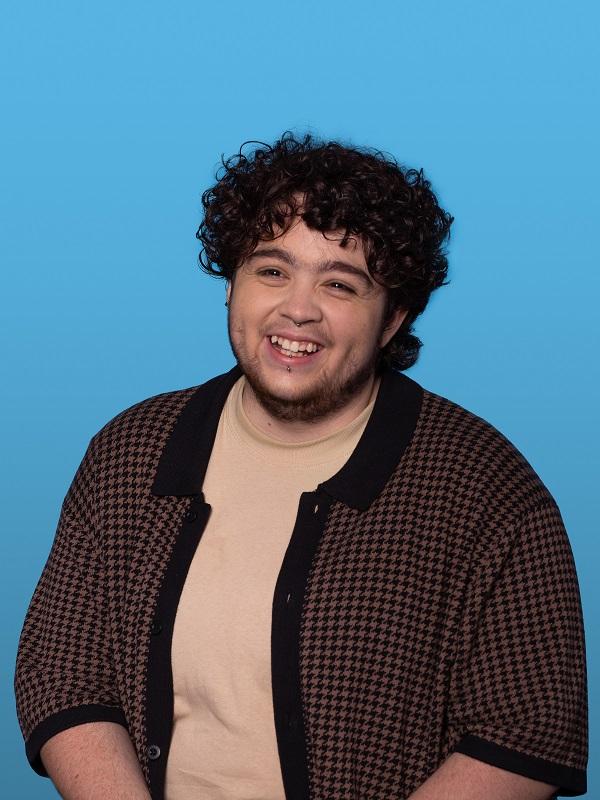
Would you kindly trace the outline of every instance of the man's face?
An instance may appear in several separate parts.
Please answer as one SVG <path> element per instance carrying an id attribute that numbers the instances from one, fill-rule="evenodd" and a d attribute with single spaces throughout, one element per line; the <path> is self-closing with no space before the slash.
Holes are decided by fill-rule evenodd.
<path id="1" fill-rule="evenodd" d="M 407 312 L 397 311 L 383 329 L 386 290 L 369 275 L 361 241 L 352 238 L 345 248 L 339 247 L 340 236 L 327 232 L 327 238 L 297 218 L 283 235 L 272 241 L 261 241 L 236 272 L 233 289 L 228 287 L 229 311 L 229 337 L 233 351 L 256 397 L 267 411 L 283 420 L 314 420 L 341 409 L 373 380 L 379 349 L 390 341 Z"/>

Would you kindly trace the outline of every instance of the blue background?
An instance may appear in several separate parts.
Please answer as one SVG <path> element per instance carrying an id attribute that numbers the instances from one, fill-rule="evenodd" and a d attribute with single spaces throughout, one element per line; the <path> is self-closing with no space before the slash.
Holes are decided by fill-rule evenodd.
<path id="1" fill-rule="evenodd" d="M 34 776 L 25 761 L 11 693 L 14 659 L 22 619 L 51 544 L 62 498 L 91 435 L 119 410 L 149 395 L 201 382 L 232 365 L 225 329 L 224 285 L 203 275 L 196 266 L 201 191 L 210 184 L 221 153 L 232 154 L 245 139 L 273 140 L 287 128 L 381 147 L 409 166 L 423 167 L 443 203 L 456 217 L 450 248 L 451 284 L 437 291 L 416 329 L 425 343 L 418 365 L 408 373 L 428 388 L 450 397 L 493 423 L 521 449 L 558 500 L 569 532 L 581 583 L 589 662 L 591 728 L 589 798 L 600 798 L 600 777 L 593 758 L 598 749 L 599 596 L 594 566 L 598 556 L 598 289 L 597 233 L 599 213 L 598 6 L 591 2 L 343 2 L 148 2 L 11 2 L 4 3 L 0 53 L 2 100 L 0 201 L 2 278 L 2 521 L 1 730 L 3 792 L 12 798 L 56 798 L 50 782 Z"/>

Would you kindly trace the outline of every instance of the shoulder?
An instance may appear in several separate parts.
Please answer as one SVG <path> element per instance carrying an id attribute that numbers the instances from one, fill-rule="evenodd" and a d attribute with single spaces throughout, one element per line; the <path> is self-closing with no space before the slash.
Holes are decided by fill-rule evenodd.
<path id="1" fill-rule="evenodd" d="M 446 397 L 424 389 L 422 404 L 413 442 L 417 452 L 428 454 L 428 460 L 435 465 L 439 473 L 464 499 L 465 503 L 475 504 L 487 512 L 494 511 L 511 517 L 518 516 L 539 505 L 554 504 L 554 499 L 537 472 L 519 448 L 490 422 Z"/>
<path id="2" fill-rule="evenodd" d="M 194 386 L 187 388 L 165 392 L 142 400 L 120 412 L 106 423 L 93 437 L 92 442 L 98 447 L 102 447 L 110 442 L 115 443 L 122 440 L 132 440 L 145 438 L 155 430 L 171 428 L 184 407 L 191 397 L 200 387 Z"/>
<path id="3" fill-rule="evenodd" d="M 211 400 L 216 390 L 226 376 L 219 375 L 201 384 L 158 394 L 142 400 L 125 409 L 111 419 L 93 436 L 90 448 L 97 458 L 113 460 L 125 455 L 131 460 L 146 454 L 158 454 L 162 449 L 180 416 L 192 399 L 197 403 Z"/>

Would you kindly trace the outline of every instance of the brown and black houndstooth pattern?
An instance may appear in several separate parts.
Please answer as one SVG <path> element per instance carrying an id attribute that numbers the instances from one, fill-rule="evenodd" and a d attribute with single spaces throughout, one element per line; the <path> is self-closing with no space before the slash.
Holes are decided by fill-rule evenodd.
<path id="1" fill-rule="evenodd" d="M 336 501 L 332 504 L 310 571 L 303 604 L 299 649 L 302 698 L 311 799 L 360 800 L 408 797 L 454 748 L 476 756 L 479 740 L 568 769 L 585 770 L 587 759 L 587 690 L 583 625 L 575 566 L 558 508 L 534 471 L 513 446 L 489 424 L 447 400 L 425 390 L 414 436 L 383 491 L 365 512 Z M 119 415 L 94 437 L 66 497 L 54 545 L 28 611 L 20 643 L 15 682 L 19 723 L 30 744 L 53 715 L 85 705 L 103 709 L 94 718 L 122 720 L 128 727 L 147 780 L 146 669 L 151 625 L 158 593 L 189 497 L 155 496 L 150 491 L 164 444 L 194 389 L 155 396 Z"/>
<path id="2" fill-rule="evenodd" d="M 156 396 L 120 414 L 94 437 L 64 501 L 55 541 L 28 611 L 20 641 L 15 681 L 19 721 L 26 740 L 43 720 L 64 709 L 92 703 L 121 708 L 147 779 L 145 706 L 146 664 L 152 615 L 161 581 L 189 497 L 154 497 L 150 492 L 161 451 L 178 415 L 194 389 Z"/>
<path id="3" fill-rule="evenodd" d="M 301 641 L 301 669 L 313 798 L 384 798 L 408 796 L 443 761 L 467 733 L 512 750 L 582 770 L 587 762 L 586 681 L 582 618 L 574 562 L 558 508 L 535 473 L 511 444 L 486 422 L 433 393 L 425 392 L 421 414 L 411 443 L 385 489 L 366 513 L 335 503 L 312 567 L 304 605 Z"/>

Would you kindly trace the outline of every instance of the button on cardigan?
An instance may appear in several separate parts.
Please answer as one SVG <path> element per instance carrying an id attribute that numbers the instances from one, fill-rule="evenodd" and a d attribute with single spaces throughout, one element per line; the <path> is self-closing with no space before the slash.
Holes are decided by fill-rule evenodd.
<path id="1" fill-rule="evenodd" d="M 296 521 L 275 588 L 272 612 L 271 654 L 275 729 L 287 800 L 385 800 L 408 797 L 454 750 L 533 779 L 560 786 L 559 795 L 574 796 L 586 793 L 587 739 L 587 684 L 583 622 L 577 576 L 570 544 L 555 500 L 520 452 L 493 426 L 449 400 L 428 391 L 404 374 L 386 371 L 366 429 L 349 460 L 337 474 L 300 498 Z M 18 715 L 31 765 L 44 775 L 39 749 L 52 735 L 80 723 L 107 720 L 127 727 L 154 800 L 163 800 L 173 712 L 170 648 L 176 610 L 186 573 L 211 511 L 201 488 L 220 414 L 229 391 L 242 372 L 237 368 L 200 386 L 159 395 L 122 412 L 93 437 L 64 501 L 54 543 L 29 608 L 20 640 L 15 681 Z"/>

